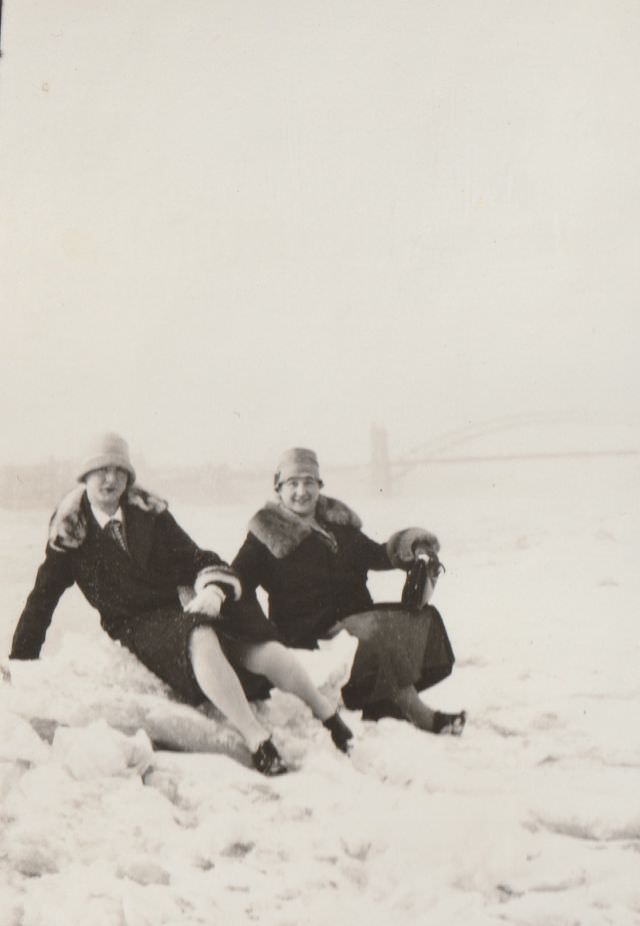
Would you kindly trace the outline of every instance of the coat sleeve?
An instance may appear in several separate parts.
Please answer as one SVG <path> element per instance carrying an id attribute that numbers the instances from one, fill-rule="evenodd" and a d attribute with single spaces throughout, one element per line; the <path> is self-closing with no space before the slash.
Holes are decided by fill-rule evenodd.
<path id="1" fill-rule="evenodd" d="M 386 544 L 375 542 L 361 531 L 357 530 L 357 540 L 355 545 L 358 557 L 367 570 L 381 571 L 388 570 L 395 568 L 390 559 L 387 550 Z"/>
<path id="2" fill-rule="evenodd" d="M 38 570 L 34 586 L 28 598 L 14 633 L 10 655 L 10 659 L 34 659 L 38 658 L 56 607 L 65 590 L 74 584 L 74 580 L 71 564 L 72 552 L 59 552 L 48 546 L 46 552 L 45 559 Z"/>
<path id="3" fill-rule="evenodd" d="M 240 549 L 232 562 L 232 568 L 239 577 L 242 585 L 243 594 L 248 596 L 255 593 L 257 587 L 263 587 L 268 593 L 269 589 L 269 559 L 271 555 L 267 549 L 253 534 L 249 533 Z"/>
<path id="4" fill-rule="evenodd" d="M 180 585 L 193 586 L 196 593 L 207 584 L 217 584 L 229 596 L 235 599 L 240 597 L 240 584 L 233 570 L 214 552 L 200 548 L 179 525 L 167 510 L 160 516 L 162 520 L 163 537 L 172 565 L 177 574 L 177 580 Z"/>
<path id="5" fill-rule="evenodd" d="M 195 580 L 197 573 L 206 566 L 223 564 L 221 558 L 214 552 L 202 549 L 196 544 L 176 521 L 167 510 L 159 516 L 161 521 L 163 543 L 170 559 L 179 574 L 180 580 L 186 584 L 192 584 Z"/>

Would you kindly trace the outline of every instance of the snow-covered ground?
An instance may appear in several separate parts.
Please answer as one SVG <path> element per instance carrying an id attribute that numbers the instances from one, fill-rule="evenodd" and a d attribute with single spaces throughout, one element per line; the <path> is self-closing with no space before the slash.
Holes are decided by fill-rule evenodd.
<path id="1" fill-rule="evenodd" d="M 95 616 L 74 589 L 63 598 L 39 663 L 12 664 L 0 687 L 0 926 L 147 926 L 229 923 L 280 926 L 343 924 L 521 924 L 525 926 L 629 926 L 640 923 L 640 636 L 637 626 L 640 464 L 636 458 L 441 467 L 406 478 L 403 495 L 391 500 L 350 499 L 371 535 L 381 539 L 392 529 L 418 522 L 440 533 L 447 572 L 435 592 L 459 658 L 452 677 L 427 695 L 434 707 L 468 708 L 469 722 L 461 740 L 433 737 L 391 720 L 369 724 L 348 713 L 358 741 L 350 760 L 333 750 L 327 735 L 295 699 L 277 693 L 258 709 L 296 773 L 270 781 L 249 769 L 238 737 L 223 722 L 171 702 L 151 676 L 101 634 Z M 0 645 L 6 653 L 14 625 L 41 557 L 48 512 L 3 513 L 1 533 Z M 254 501 L 242 508 L 173 510 L 197 540 L 230 558 L 240 541 Z M 314 671 L 327 688 L 336 688 L 342 651 L 314 654 Z M 208 753 L 153 752 L 150 742 L 164 731 Z M 370 582 L 378 599 L 398 595 L 402 577 L 383 574 Z"/>

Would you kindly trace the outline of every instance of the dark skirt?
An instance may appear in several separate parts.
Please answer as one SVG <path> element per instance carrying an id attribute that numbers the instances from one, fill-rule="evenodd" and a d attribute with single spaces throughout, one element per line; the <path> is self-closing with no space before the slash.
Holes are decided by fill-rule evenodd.
<path id="1" fill-rule="evenodd" d="M 345 629 L 359 640 L 349 680 L 342 690 L 345 706 L 350 709 L 361 709 L 370 718 L 394 715 L 391 705 L 400 690 L 412 685 L 419 691 L 429 688 L 448 676 L 452 670 L 455 658 L 442 617 L 434 607 L 426 606 L 418 611 L 408 611 L 399 604 L 379 604 L 370 610 L 349 616 L 337 625 L 336 630 Z"/>
<path id="2" fill-rule="evenodd" d="M 215 619 L 203 614 L 185 612 L 178 606 L 170 606 L 142 614 L 126 622 L 119 639 L 151 671 L 170 687 L 181 700 L 193 705 L 202 704 L 206 699 L 194 675 L 189 654 L 190 637 L 193 630 L 200 625 L 210 626 L 216 633 L 222 648 L 238 676 L 249 701 L 268 697 L 271 685 L 264 677 L 248 671 L 234 661 L 234 654 L 237 644 L 266 642 L 277 638 L 274 630 L 256 602 L 225 602 L 222 614 Z"/>

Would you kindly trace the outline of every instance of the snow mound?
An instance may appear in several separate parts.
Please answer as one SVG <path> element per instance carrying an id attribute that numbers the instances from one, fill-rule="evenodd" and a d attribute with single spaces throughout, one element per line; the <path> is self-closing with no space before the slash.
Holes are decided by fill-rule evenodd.
<path id="1" fill-rule="evenodd" d="M 46 760 L 49 750 L 27 721 L 6 709 L 0 709 L 0 762 L 7 762 L 18 761 L 32 763 Z"/>
<path id="2" fill-rule="evenodd" d="M 133 774 L 142 775 L 150 766 L 153 754 L 153 747 L 145 731 L 139 730 L 131 737 L 113 729 L 103 720 L 99 720 L 83 728 L 58 728 L 55 733 L 51 750 L 51 760 L 59 763 L 75 780 L 90 779 L 106 775 Z"/>
<path id="3" fill-rule="evenodd" d="M 279 926 L 366 923 L 370 926 L 471 923 L 475 926 L 636 926 L 640 921 L 640 884 L 636 873 L 640 840 L 640 751 L 636 730 L 640 644 L 637 628 L 639 526 L 628 508 L 639 474 L 601 464 L 588 494 L 578 477 L 550 495 L 490 497 L 433 497 L 433 522 L 447 524 L 447 574 L 438 585 L 438 601 L 459 660 L 451 677 L 424 695 L 432 708 L 469 710 L 463 738 L 435 737 L 388 718 L 376 724 L 345 710 L 355 743 L 351 759 L 336 751 L 325 729 L 295 697 L 278 692 L 253 707 L 295 772 L 272 781 L 256 774 L 238 734 L 216 713 L 182 705 L 125 650 L 101 634 L 62 634 L 37 663 L 14 663 L 0 677 L 0 926 L 194 926 L 222 922 Z M 302 657 L 318 684 L 335 696 L 348 668 L 353 642 L 346 636 Z M 374 534 L 414 520 L 414 502 L 403 511 L 398 500 L 380 505 Z M 18 514 L 7 518 L 6 547 L 16 574 L 25 552 L 14 543 L 23 528 Z M 86 604 L 78 599 L 74 627 L 85 627 Z M 201 509 L 202 525 L 215 522 L 218 512 Z M 16 582 L 4 589 L 14 601 L 23 594 Z M 386 587 L 377 598 L 394 597 Z"/>
<path id="4" fill-rule="evenodd" d="M 0 706 L 24 719 L 48 740 L 54 739 L 59 727 L 89 727 L 99 718 L 115 730 L 129 735 L 143 729 L 152 743 L 169 748 L 193 751 L 230 752 L 240 757 L 243 753 L 238 735 L 231 731 L 214 710 L 204 711 L 174 700 L 168 688 L 127 650 L 104 635 L 88 640 L 80 634 L 68 634 L 58 652 L 35 661 L 11 661 L 11 683 L 0 686 Z M 95 654 L 96 672 L 88 670 Z M 93 735 L 88 735 L 88 742 L 93 742 Z"/>

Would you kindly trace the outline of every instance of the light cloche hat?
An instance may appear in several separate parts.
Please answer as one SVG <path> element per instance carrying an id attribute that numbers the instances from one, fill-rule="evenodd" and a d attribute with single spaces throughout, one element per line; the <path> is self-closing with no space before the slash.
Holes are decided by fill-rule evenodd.
<path id="1" fill-rule="evenodd" d="M 82 482 L 90 472 L 103 467 L 114 466 L 122 469 L 129 473 L 131 484 L 136 480 L 136 474 L 130 459 L 128 444 L 125 439 L 113 432 L 106 432 L 95 437 L 88 446 L 83 462 L 77 473 L 77 481 Z"/>
<path id="2" fill-rule="evenodd" d="M 309 476 L 315 479 L 323 486 L 320 476 L 318 459 L 316 453 L 312 450 L 304 448 L 292 448 L 284 452 L 278 463 L 274 477 L 274 484 L 277 489 L 282 483 L 291 478 L 303 476 Z"/>

